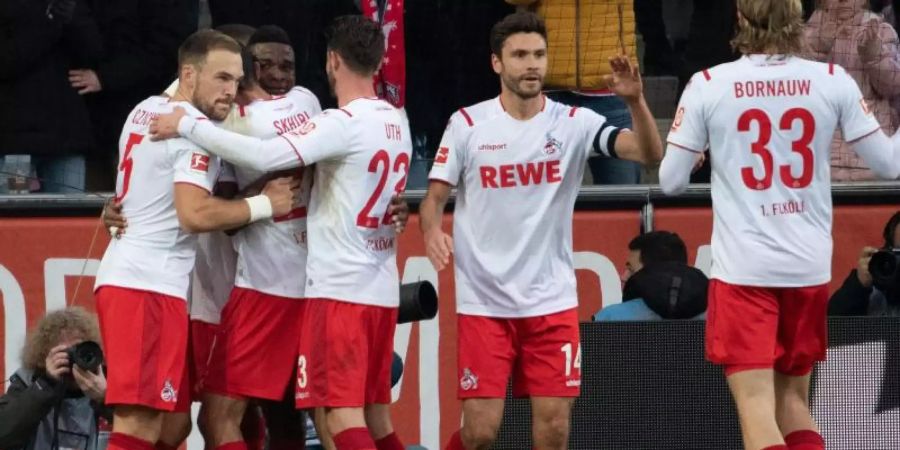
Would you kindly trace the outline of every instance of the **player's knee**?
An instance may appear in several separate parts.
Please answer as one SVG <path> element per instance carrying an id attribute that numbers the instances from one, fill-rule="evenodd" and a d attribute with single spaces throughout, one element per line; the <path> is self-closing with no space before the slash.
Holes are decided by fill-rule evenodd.
<path id="1" fill-rule="evenodd" d="M 116 407 L 114 414 L 113 432 L 125 434 L 150 442 L 156 442 L 162 430 L 163 420 L 163 412 L 139 405 L 120 405 Z"/>
<path id="2" fill-rule="evenodd" d="M 476 450 L 489 449 L 496 439 L 499 427 L 491 423 L 472 421 L 475 423 L 468 423 L 461 429 L 460 436 L 467 449 L 472 450 Z"/>
<path id="3" fill-rule="evenodd" d="M 168 445 L 176 446 L 187 439 L 192 429 L 192 425 L 191 418 L 189 413 L 166 414 L 159 440 Z"/>
<path id="4" fill-rule="evenodd" d="M 534 427 L 534 439 L 536 443 L 541 443 L 540 448 L 559 449 L 566 449 L 569 432 L 569 418 L 568 414 L 559 414 L 535 422 Z"/>

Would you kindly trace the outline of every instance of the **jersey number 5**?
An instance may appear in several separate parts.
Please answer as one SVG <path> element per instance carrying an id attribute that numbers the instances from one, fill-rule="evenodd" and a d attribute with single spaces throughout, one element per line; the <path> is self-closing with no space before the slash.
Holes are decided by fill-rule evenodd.
<path id="1" fill-rule="evenodd" d="M 801 108 L 793 108 L 786 111 L 779 121 L 779 129 L 785 131 L 792 130 L 796 121 L 801 121 L 801 137 L 791 143 L 791 151 L 797 153 L 802 157 L 802 168 L 799 177 L 794 177 L 790 164 L 779 165 L 779 173 L 782 183 L 789 188 L 798 189 L 808 187 L 813 178 L 814 155 L 810 145 L 814 137 L 815 127 L 815 118 L 808 110 Z M 740 117 L 737 124 L 739 132 L 749 132 L 751 122 L 757 122 L 759 133 L 757 140 L 751 144 L 751 152 L 759 156 L 763 164 L 763 178 L 757 178 L 754 173 L 754 167 L 741 167 L 741 176 L 746 186 L 753 190 L 765 190 L 770 188 L 773 180 L 774 164 L 773 156 L 768 147 L 772 132 L 772 123 L 766 112 L 756 108 L 745 111 Z"/>
<path id="2" fill-rule="evenodd" d="M 125 148 L 123 157 L 119 167 L 119 170 L 123 172 L 123 181 L 121 194 L 116 197 L 116 202 L 121 202 L 128 191 L 133 165 L 133 159 L 130 157 L 134 146 L 139 145 L 142 141 L 145 135 L 134 133 L 130 133 Z"/>
<path id="3" fill-rule="evenodd" d="M 369 164 L 368 171 L 372 173 L 380 173 L 379 181 L 364 207 L 357 216 L 357 226 L 365 228 L 378 228 L 379 224 L 387 225 L 391 224 L 391 216 L 388 209 L 381 219 L 370 216 L 372 210 L 378 200 L 381 196 L 383 190 L 387 182 L 389 171 L 403 174 L 401 178 L 394 187 L 394 191 L 399 194 L 405 187 L 409 162 L 409 155 L 405 153 L 399 154 L 393 163 L 393 167 L 391 167 L 390 155 L 387 151 L 382 149 L 375 154 Z"/>

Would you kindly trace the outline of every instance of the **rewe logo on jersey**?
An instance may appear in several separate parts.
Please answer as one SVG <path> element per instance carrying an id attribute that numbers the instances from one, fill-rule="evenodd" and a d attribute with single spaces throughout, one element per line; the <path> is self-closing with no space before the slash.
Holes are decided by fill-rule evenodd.
<path id="1" fill-rule="evenodd" d="M 204 173 L 208 172 L 209 166 L 209 156 L 198 153 L 193 153 L 191 160 L 191 169 L 195 171 L 204 172 Z"/>

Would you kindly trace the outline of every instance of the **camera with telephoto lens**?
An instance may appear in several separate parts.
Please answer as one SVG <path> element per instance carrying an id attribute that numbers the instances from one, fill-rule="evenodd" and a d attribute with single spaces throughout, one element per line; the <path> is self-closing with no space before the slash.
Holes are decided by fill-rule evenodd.
<path id="1" fill-rule="evenodd" d="M 66 350 L 71 365 L 76 365 L 85 370 L 96 373 L 98 368 L 103 362 L 103 355 L 102 350 L 99 344 L 93 341 L 85 341 L 70 347 Z"/>
<path id="2" fill-rule="evenodd" d="M 889 250 L 881 250 L 872 255 L 869 265 L 869 271 L 872 277 L 874 286 L 884 292 L 889 292 L 893 294 L 900 294 L 900 248 L 896 248 Z"/>

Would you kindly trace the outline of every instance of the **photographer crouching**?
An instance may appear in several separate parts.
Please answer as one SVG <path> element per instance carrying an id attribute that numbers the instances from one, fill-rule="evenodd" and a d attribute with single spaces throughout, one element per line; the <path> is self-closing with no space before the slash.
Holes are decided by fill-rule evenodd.
<path id="1" fill-rule="evenodd" d="M 80 308 L 71 307 L 66 309 L 52 312 L 45 316 L 30 332 L 22 356 L 22 367 L 10 378 L 8 390 L 0 399 L 0 448 L 7 450 L 81 449 L 94 450 L 98 448 L 98 424 L 101 416 L 111 420 L 111 411 L 104 408 L 103 403 L 106 390 L 106 382 L 102 366 L 102 353 L 98 344 L 100 338 L 98 325 L 94 316 Z"/>
<path id="2" fill-rule="evenodd" d="M 864 247 L 861 252 L 856 269 L 852 270 L 841 286 L 832 296 L 829 302 L 828 314 L 834 316 L 900 316 L 900 212 L 896 212 L 888 222 L 883 231 L 884 242 L 881 248 Z"/>

